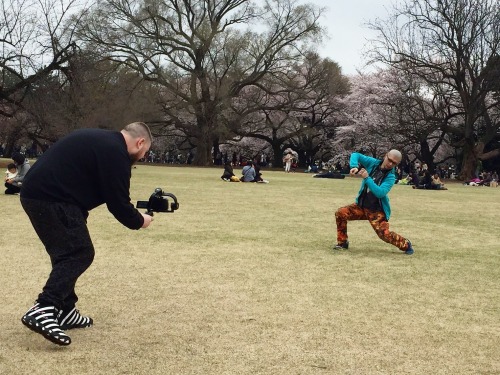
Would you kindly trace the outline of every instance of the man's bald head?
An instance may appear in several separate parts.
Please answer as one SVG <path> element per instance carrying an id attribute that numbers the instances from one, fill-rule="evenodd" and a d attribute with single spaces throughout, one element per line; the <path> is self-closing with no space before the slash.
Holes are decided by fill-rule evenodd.
<path id="1" fill-rule="evenodd" d="M 395 149 L 392 149 L 386 154 L 382 162 L 381 168 L 384 169 L 391 169 L 395 167 L 400 163 L 402 159 L 402 155 L 401 152 Z"/>
<path id="2" fill-rule="evenodd" d="M 400 151 L 395 149 L 393 149 L 389 151 L 388 154 L 394 161 L 398 161 L 398 163 L 401 162 L 402 158 L 402 155 Z"/>

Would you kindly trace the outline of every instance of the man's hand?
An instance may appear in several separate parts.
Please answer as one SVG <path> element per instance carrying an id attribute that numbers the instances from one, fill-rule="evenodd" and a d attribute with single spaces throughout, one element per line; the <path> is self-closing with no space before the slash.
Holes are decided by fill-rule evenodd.
<path id="1" fill-rule="evenodd" d="M 6 183 L 11 184 L 13 183 L 13 179 L 8 179 L 7 178 Z"/>
<path id="2" fill-rule="evenodd" d="M 364 178 L 368 177 L 369 175 L 365 168 L 361 168 L 359 169 L 355 167 L 355 168 L 350 169 L 350 175 L 355 177 L 359 177 L 357 176 Z"/>
<path id="3" fill-rule="evenodd" d="M 359 175 L 364 179 L 368 177 L 369 175 L 366 169 L 365 168 L 361 168 L 358 172 L 358 176 Z"/>
<path id="4" fill-rule="evenodd" d="M 142 217 L 143 215 L 144 222 L 141 228 L 147 228 L 151 223 L 154 219 L 153 217 L 147 214 L 143 214 L 141 213 Z"/>

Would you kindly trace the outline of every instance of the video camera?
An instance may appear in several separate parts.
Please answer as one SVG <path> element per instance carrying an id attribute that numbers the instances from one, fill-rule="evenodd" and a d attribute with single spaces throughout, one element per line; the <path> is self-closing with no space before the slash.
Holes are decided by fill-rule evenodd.
<path id="1" fill-rule="evenodd" d="M 147 209 L 146 214 L 153 216 L 153 212 L 173 212 L 179 208 L 179 204 L 175 195 L 170 193 L 163 192 L 162 188 L 156 188 L 153 193 L 150 197 L 148 201 L 138 201 L 136 207 L 136 208 Z M 170 205 L 167 197 L 169 197 L 174 201 Z"/>

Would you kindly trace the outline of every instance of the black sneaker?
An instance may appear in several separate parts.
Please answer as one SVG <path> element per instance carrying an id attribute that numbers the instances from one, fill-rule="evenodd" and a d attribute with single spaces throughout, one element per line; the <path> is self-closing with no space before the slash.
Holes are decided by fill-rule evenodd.
<path id="1" fill-rule="evenodd" d="M 334 248 L 336 250 L 343 250 L 341 249 L 347 250 L 349 246 L 349 241 L 346 241 L 346 242 L 339 244 L 335 245 Z"/>
<path id="2" fill-rule="evenodd" d="M 408 246 L 405 252 L 406 255 L 413 255 L 414 253 L 414 249 L 413 249 L 411 241 L 407 240 L 408 244 Z"/>
<path id="3" fill-rule="evenodd" d="M 47 306 L 43 307 L 36 303 L 32 308 L 27 311 L 21 320 L 24 325 L 31 330 L 42 335 L 46 339 L 58 345 L 65 346 L 70 345 L 71 339 L 61 328 L 57 320 L 57 309 L 53 306 Z"/>
<path id="4" fill-rule="evenodd" d="M 91 327 L 93 323 L 93 319 L 89 317 L 82 316 L 76 308 L 74 308 L 67 313 L 61 310 L 58 315 L 57 319 L 60 325 L 63 330 L 67 330 L 77 328 L 84 328 Z"/>

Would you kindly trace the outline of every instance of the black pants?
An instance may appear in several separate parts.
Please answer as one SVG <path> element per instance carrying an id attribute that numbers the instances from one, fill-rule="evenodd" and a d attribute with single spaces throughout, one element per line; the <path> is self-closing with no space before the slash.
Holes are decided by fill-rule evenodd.
<path id="1" fill-rule="evenodd" d="M 54 306 L 65 311 L 72 309 L 78 300 L 75 290 L 75 284 L 80 275 L 92 264 L 94 257 L 94 249 L 86 223 L 86 214 L 78 207 L 73 204 L 48 202 L 23 198 L 21 197 L 21 203 L 39 237 L 51 259 L 52 270 L 44 287 L 37 300 L 40 304 Z"/>
<path id="2" fill-rule="evenodd" d="M 13 184 L 7 183 L 4 184 L 4 185 L 7 189 L 6 188 L 5 194 L 14 194 L 19 193 L 21 189 L 17 186 Z"/>

